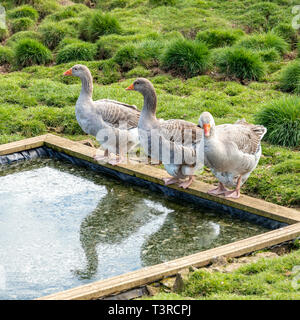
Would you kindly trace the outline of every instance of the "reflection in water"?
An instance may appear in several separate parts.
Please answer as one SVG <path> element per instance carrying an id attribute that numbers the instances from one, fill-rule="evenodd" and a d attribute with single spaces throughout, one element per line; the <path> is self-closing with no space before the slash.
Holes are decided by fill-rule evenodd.
<path id="1" fill-rule="evenodd" d="M 110 188 L 107 194 L 99 203 L 96 209 L 82 220 L 80 227 L 80 241 L 86 256 L 87 264 L 85 270 L 76 270 L 76 274 L 83 278 L 89 279 L 96 274 L 98 266 L 98 260 L 97 245 L 104 244 L 109 245 L 109 248 L 117 245 L 124 246 L 125 253 L 129 254 L 131 242 L 130 239 L 131 237 L 136 251 L 131 254 L 135 255 L 139 253 L 138 247 L 140 242 L 144 240 L 145 232 L 149 233 L 160 227 L 168 211 L 166 208 L 160 208 L 164 210 L 158 210 L 150 205 L 146 205 L 140 194 L 136 195 L 135 193 L 130 194 L 124 190 L 120 190 L 114 188 Z M 158 216 L 163 213 L 166 214 L 162 217 Z M 152 229 L 150 226 L 154 222 Z"/>
<path id="2" fill-rule="evenodd" d="M 145 189 L 127 184 L 72 165 L 52 160 L 38 160 L 25 163 L 0 174 L 0 264 L 4 266 L 7 279 L 5 292 L 0 287 L 0 299 L 30 299 L 90 282 L 110 277 L 151 265 L 163 262 L 265 232 L 264 228 L 222 214 L 168 198 Z"/>

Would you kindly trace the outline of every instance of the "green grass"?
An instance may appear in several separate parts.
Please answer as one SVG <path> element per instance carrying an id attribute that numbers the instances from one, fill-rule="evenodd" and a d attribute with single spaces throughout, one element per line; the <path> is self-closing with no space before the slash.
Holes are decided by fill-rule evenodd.
<path id="1" fill-rule="evenodd" d="M 290 97 L 272 101 L 264 106 L 255 116 L 256 122 L 265 126 L 268 130 L 265 137 L 271 143 L 280 145 L 288 147 L 296 147 L 300 145 L 300 97 Z"/>
<path id="2" fill-rule="evenodd" d="M 209 51 L 207 47 L 204 43 L 198 42 L 194 42 L 190 40 L 183 40 L 179 39 L 172 42 L 167 46 L 161 60 L 162 66 L 164 69 L 172 71 L 174 73 L 182 76 L 188 78 L 204 73 L 208 67 L 209 55 Z"/>
<path id="3" fill-rule="evenodd" d="M 14 59 L 14 54 L 13 50 L 8 47 L 6 47 L 0 46 L 0 65 L 8 64 L 12 64 Z"/>
<path id="4" fill-rule="evenodd" d="M 197 123 L 200 112 L 207 110 L 213 114 L 217 124 L 232 123 L 241 118 L 254 123 L 256 114 L 272 101 L 298 93 L 298 62 L 292 49 L 299 40 L 289 27 L 293 16 L 289 5 L 279 1 L 264 5 L 254 0 L 221 1 L 177 0 L 171 5 L 154 5 L 145 0 L 112 1 L 108 0 L 97 2 L 96 9 L 90 9 L 82 3 L 71 5 L 62 5 L 56 0 L 29 0 L 15 3 L 8 0 L 5 5 L 8 12 L 29 4 L 40 16 L 32 30 L 4 34 L 3 39 L 1 60 L 3 64 L 0 85 L 0 118 L 5 127 L 0 129 L 0 143 L 13 141 L 40 133 L 50 132 L 62 123 L 64 128 L 62 135 L 76 140 L 82 138 L 83 133 L 77 123 L 74 112 L 75 101 L 80 91 L 80 80 L 74 77 L 65 77 L 61 74 L 76 63 L 87 64 L 94 77 L 94 99 L 110 98 L 142 106 L 142 97 L 138 94 L 129 94 L 124 90 L 137 76 L 149 77 L 157 89 L 158 99 L 157 116 L 167 119 L 179 118 Z M 299 147 L 284 147 L 272 144 L 265 139 L 263 143 L 263 155 L 258 166 L 242 189 L 244 193 L 286 206 L 300 207 L 299 174 L 297 168 Z M 118 20 L 121 29 L 114 33 L 90 37 L 90 23 L 97 11 L 101 17 L 108 14 Z M 239 59 L 226 57 L 220 69 L 215 61 L 219 56 L 228 51 L 233 52 L 239 42 L 245 46 L 246 54 L 238 54 Z M 209 183 L 216 183 L 215 179 L 210 172 L 206 172 L 197 178 Z M 29 50 L 19 45 L 28 38 L 39 43 Z M 205 49 L 197 47 L 197 38 L 201 38 L 209 48 Z M 21 17 L 8 17 L 8 24 Z M 171 47 L 177 41 L 180 45 L 172 51 Z M 8 70 L 6 61 L 12 61 Z M 171 51 L 167 59 L 165 53 Z M 96 27 L 99 32 L 104 29 Z"/>
<path id="5" fill-rule="evenodd" d="M 236 41 L 244 35 L 244 31 L 237 29 L 238 30 L 233 29 L 229 30 L 223 29 L 211 29 L 213 30 L 208 30 L 202 31 L 197 33 L 196 38 L 196 40 L 204 42 L 211 48 L 215 48 L 220 47 L 229 46 L 233 45 Z"/>
<path id="6" fill-rule="evenodd" d="M 40 26 L 39 31 L 41 34 L 42 40 L 45 46 L 52 50 L 57 47 L 60 42 L 64 37 L 69 36 L 76 36 L 77 34 L 76 29 L 71 26 L 64 23 L 58 22 L 48 22 L 50 23 L 43 24 Z"/>
<path id="7" fill-rule="evenodd" d="M 237 46 L 238 46 L 250 49 L 259 50 L 269 49 L 273 48 L 277 50 L 280 54 L 285 54 L 288 50 L 288 43 L 282 38 L 278 35 L 272 32 L 267 32 L 269 33 L 265 33 L 250 35 L 243 38 L 237 42 Z"/>
<path id="8" fill-rule="evenodd" d="M 39 17 L 38 11 L 32 7 L 28 5 L 25 5 L 18 7 L 7 12 L 8 19 L 9 18 L 14 19 L 18 18 L 22 18 L 26 17 L 29 18 L 34 21 L 37 21 Z"/>
<path id="9" fill-rule="evenodd" d="M 300 60 L 294 60 L 287 65 L 281 70 L 280 74 L 279 83 L 278 87 L 282 90 L 288 92 L 297 93 L 295 94 L 300 94 Z"/>
<path id="10" fill-rule="evenodd" d="M 16 46 L 15 51 L 16 63 L 18 67 L 22 67 L 29 66 L 36 64 L 45 64 L 50 63 L 52 59 L 52 55 L 50 50 L 49 50 L 39 42 L 35 40 L 27 38 L 26 38 L 19 41 Z"/>
<path id="11" fill-rule="evenodd" d="M 25 31 L 31 29 L 35 26 L 35 22 L 31 19 L 27 17 L 22 17 L 24 18 L 19 18 L 12 20 L 10 24 L 11 26 L 12 32 L 15 33 L 22 31 Z"/>
<path id="12" fill-rule="evenodd" d="M 58 50 L 56 61 L 59 64 L 78 60 L 89 61 L 93 60 L 96 54 L 96 46 L 93 44 L 82 42 L 77 41 L 77 42 L 72 43 L 65 46 Z"/>
<path id="13" fill-rule="evenodd" d="M 234 47 L 232 48 L 225 48 L 220 50 L 215 60 L 216 65 L 220 71 L 220 72 L 229 77 L 234 78 L 241 80 L 260 80 L 265 73 L 265 67 L 258 53 L 256 53 L 248 49 L 240 47 Z"/>
<path id="14" fill-rule="evenodd" d="M 256 263 L 249 263 L 230 273 L 214 272 L 209 272 L 203 269 L 200 269 L 190 274 L 188 280 L 185 280 L 185 285 L 183 291 L 179 293 L 166 293 L 162 292 L 153 297 L 144 298 L 153 300 L 160 299 L 166 299 L 185 300 L 189 299 L 204 300 L 291 300 L 300 300 L 300 289 L 293 285 L 296 280 L 293 279 L 298 275 L 293 273 L 293 267 L 300 264 L 300 250 L 295 250 L 288 254 L 277 258 L 260 258 Z"/>

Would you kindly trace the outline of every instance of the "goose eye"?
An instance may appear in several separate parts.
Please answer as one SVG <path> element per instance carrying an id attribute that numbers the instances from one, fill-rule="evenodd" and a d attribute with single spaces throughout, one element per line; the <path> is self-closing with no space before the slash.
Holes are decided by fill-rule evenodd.
<path id="1" fill-rule="evenodd" d="M 77 71 L 77 68 L 74 68 L 75 71 Z"/>

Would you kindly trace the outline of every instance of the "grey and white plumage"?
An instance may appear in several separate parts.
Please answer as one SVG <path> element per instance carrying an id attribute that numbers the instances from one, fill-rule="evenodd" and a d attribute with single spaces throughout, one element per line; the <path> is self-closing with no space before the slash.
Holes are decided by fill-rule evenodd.
<path id="1" fill-rule="evenodd" d="M 197 168 L 196 145 L 201 141 L 202 131 L 194 124 L 190 122 L 174 119 L 165 121 L 156 119 L 157 96 L 154 88 L 151 82 L 144 78 L 138 78 L 127 89 L 138 91 L 144 96 L 144 103 L 138 125 L 140 143 L 147 155 L 153 159 L 159 160 L 163 163 L 166 170 L 174 179 L 165 179 L 166 184 L 180 182 L 180 186 L 186 188 L 190 185 L 194 178 L 194 174 Z M 188 182 L 181 182 L 178 180 L 189 177 Z"/>
<path id="2" fill-rule="evenodd" d="M 85 133 L 94 135 L 103 148 L 109 152 L 116 154 L 123 154 L 129 151 L 139 143 L 137 127 L 140 113 L 136 106 L 123 103 L 118 101 L 107 99 L 103 99 L 95 101 L 92 100 L 93 88 L 93 79 L 89 69 L 83 65 L 77 64 L 67 71 L 66 70 L 65 75 L 71 75 L 79 77 L 82 83 L 82 88 L 75 107 L 76 118 L 80 126 Z M 128 143 L 122 143 L 118 140 L 125 141 Z M 107 133 L 106 137 L 104 133 Z"/>
<path id="3" fill-rule="evenodd" d="M 227 124 L 216 126 L 212 115 L 208 111 L 201 114 L 199 121 L 199 126 L 204 128 L 204 146 L 205 164 L 209 167 L 220 183 L 228 187 L 241 187 L 248 178 L 251 173 L 256 167 L 261 156 L 261 141 L 267 130 L 264 126 L 260 125 L 249 124 L 244 120 L 239 120 L 233 124 Z M 209 133 L 206 133 L 205 126 L 209 125 Z"/>

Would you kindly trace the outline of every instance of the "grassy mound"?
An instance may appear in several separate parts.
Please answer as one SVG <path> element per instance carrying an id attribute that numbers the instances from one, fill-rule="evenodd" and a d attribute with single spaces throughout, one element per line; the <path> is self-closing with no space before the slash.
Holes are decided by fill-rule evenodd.
<path id="1" fill-rule="evenodd" d="M 33 39 L 32 39 L 26 38 L 28 39 L 23 39 L 18 42 L 15 48 L 15 51 L 16 63 L 19 68 L 30 66 L 36 64 L 40 65 L 41 64 L 47 64 L 51 62 L 52 60 L 52 55 L 50 50 L 46 48 L 43 44 Z"/>
<path id="2" fill-rule="evenodd" d="M 300 62 L 299 60 L 295 60 L 287 65 L 281 72 L 279 82 L 279 88 L 284 91 L 288 92 L 292 92 L 298 94 L 300 94 Z"/>
<path id="3" fill-rule="evenodd" d="M 7 47 L 0 46 L 0 65 L 11 64 L 13 63 L 14 56 L 14 52 L 11 48 Z"/>
<path id="4" fill-rule="evenodd" d="M 265 68 L 263 63 L 259 55 L 255 53 L 248 49 L 244 48 L 234 47 L 236 48 L 225 48 L 219 51 L 217 56 L 215 60 L 216 65 L 222 73 L 232 78 L 236 78 L 240 80 L 257 80 L 261 79 L 265 72 Z"/>
<path id="5" fill-rule="evenodd" d="M 65 24 L 58 22 L 59 23 L 49 22 L 51 23 L 44 24 L 39 28 L 39 32 L 41 33 L 43 43 L 50 49 L 52 50 L 57 47 L 57 46 L 64 37 L 69 36 L 76 36 L 76 32 L 74 28 Z"/>
<path id="6" fill-rule="evenodd" d="M 11 29 L 13 33 L 16 33 L 22 31 L 28 30 L 33 28 L 35 24 L 35 23 L 32 19 L 25 17 L 23 18 L 21 18 L 15 19 L 10 22 L 11 26 Z"/>
<path id="7" fill-rule="evenodd" d="M 168 46 L 163 54 L 161 63 L 163 67 L 167 70 L 173 71 L 175 73 L 183 76 L 187 78 L 195 76 L 204 73 L 208 67 L 209 51 L 207 47 L 204 43 L 198 42 L 194 42 L 190 40 L 179 39 L 172 42 Z"/>
<path id="8" fill-rule="evenodd" d="M 295 147 L 300 145 L 300 97 L 289 97 L 276 100 L 266 105 L 256 114 L 255 118 L 257 123 L 264 125 L 268 130 L 267 134 L 265 136 L 266 139 L 273 144 L 281 145 L 287 147 Z"/>
<path id="9" fill-rule="evenodd" d="M 292 24 L 284 23 L 280 23 L 273 29 L 274 33 L 279 35 L 282 38 L 288 43 L 289 43 L 292 49 L 295 49 L 298 38 L 297 31 L 290 25 Z"/>
<path id="10" fill-rule="evenodd" d="M 93 44 L 77 41 L 59 49 L 58 53 L 57 54 L 56 61 L 58 64 L 79 60 L 85 61 L 89 61 L 93 60 L 96 54 L 96 46 Z"/>
<path id="11" fill-rule="evenodd" d="M 33 31 L 21 31 L 12 35 L 6 42 L 6 46 L 13 47 L 15 46 L 17 42 L 23 39 L 29 38 L 32 39 L 39 41 L 41 41 L 41 37 L 40 33 Z"/>
<path id="12" fill-rule="evenodd" d="M 95 42 L 100 36 L 112 34 L 117 34 L 121 33 L 121 28 L 119 23 L 117 19 L 111 15 L 107 13 L 104 14 L 102 11 L 99 10 L 94 12 L 88 12 L 83 18 L 79 26 L 79 30 L 81 39 L 90 41 Z"/>
<path id="13" fill-rule="evenodd" d="M 266 33 L 250 35 L 238 41 L 237 46 L 255 50 L 262 50 L 267 49 L 274 48 L 281 54 L 282 54 L 286 53 L 288 49 L 288 45 L 286 41 L 282 38 L 276 34 L 271 32 L 267 32 L 269 33 Z"/>
<path id="14" fill-rule="evenodd" d="M 135 67 L 138 63 L 139 58 L 138 55 L 136 48 L 134 45 L 128 45 L 123 47 L 118 50 L 113 58 L 114 62 L 118 64 L 124 72 L 130 70 Z"/>
<path id="15" fill-rule="evenodd" d="M 28 5 L 23 5 L 12 10 L 8 11 L 7 16 L 11 19 L 22 18 L 26 17 L 29 18 L 34 21 L 37 21 L 39 17 L 37 10 L 32 7 Z"/>
<path id="16" fill-rule="evenodd" d="M 228 46 L 230 46 L 234 44 L 240 37 L 244 35 L 244 31 L 237 29 L 237 30 L 215 29 L 209 29 L 211 30 L 207 30 L 199 32 L 198 32 L 196 36 L 196 40 L 201 41 L 206 43 L 208 47 L 213 48 Z"/>

